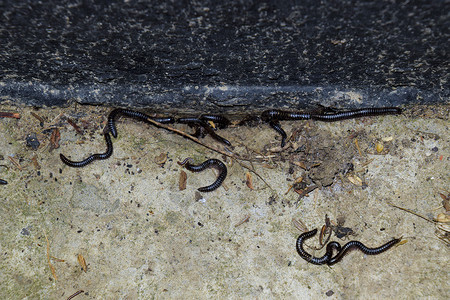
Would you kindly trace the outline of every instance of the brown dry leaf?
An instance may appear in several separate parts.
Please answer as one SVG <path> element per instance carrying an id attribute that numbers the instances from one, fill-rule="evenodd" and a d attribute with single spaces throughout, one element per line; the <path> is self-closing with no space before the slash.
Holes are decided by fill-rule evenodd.
<path id="1" fill-rule="evenodd" d="M 384 147 L 383 143 L 378 142 L 377 144 L 376 142 L 376 150 L 379 155 L 384 149 Z"/>
<path id="2" fill-rule="evenodd" d="M 41 166 L 39 164 L 37 160 L 37 156 L 35 154 L 31 159 L 32 163 L 36 170 L 42 169 L 41 168 Z"/>
<path id="3" fill-rule="evenodd" d="M 255 190 L 254 189 L 252 182 L 252 176 L 250 172 L 247 172 L 246 175 L 246 184 L 251 190 Z"/>
<path id="4" fill-rule="evenodd" d="M 81 254 L 78 254 L 77 258 L 80 265 L 81 265 L 84 272 L 87 272 L 87 266 L 86 262 L 84 258 Z"/>
<path id="5" fill-rule="evenodd" d="M 51 135 L 50 140 L 50 152 L 54 149 L 56 149 L 60 147 L 59 143 L 60 137 L 60 133 L 58 128 L 54 128 Z"/>
<path id="6" fill-rule="evenodd" d="M 446 211 L 450 211 L 450 201 L 449 197 L 441 193 L 439 193 L 442 199 L 443 199 L 442 203 Z"/>
<path id="7" fill-rule="evenodd" d="M 307 169 L 305 163 L 301 161 L 298 162 L 294 161 L 293 164 L 305 170 Z"/>
<path id="8" fill-rule="evenodd" d="M 348 175 L 348 177 L 347 177 L 349 181 L 353 184 L 357 186 L 362 186 L 363 182 L 362 179 L 355 175 Z"/>
<path id="9" fill-rule="evenodd" d="M 180 174 L 179 181 L 179 190 L 181 191 L 186 189 L 187 176 L 186 171 L 185 173 L 182 169 Z"/>
<path id="10" fill-rule="evenodd" d="M 442 223 L 446 223 L 450 222 L 450 215 L 448 215 L 444 213 L 441 213 L 437 215 L 436 220 L 438 222 Z"/>
<path id="11" fill-rule="evenodd" d="M 18 113 L 4 112 L 0 112 L 0 118 L 11 118 L 20 119 L 20 114 Z"/>
<path id="12" fill-rule="evenodd" d="M 168 157 L 167 158 L 167 153 L 161 153 L 160 155 L 155 157 L 154 160 L 155 163 L 161 165 L 161 166 L 166 162 Z"/>

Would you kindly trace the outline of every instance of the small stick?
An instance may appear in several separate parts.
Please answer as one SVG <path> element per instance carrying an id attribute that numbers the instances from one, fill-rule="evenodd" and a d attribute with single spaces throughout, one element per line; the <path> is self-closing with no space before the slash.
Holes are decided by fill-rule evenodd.
<path id="1" fill-rule="evenodd" d="M 67 300 L 71 300 L 72 299 L 76 296 L 84 292 L 83 290 L 80 290 L 78 291 L 67 298 Z"/>
<path id="2" fill-rule="evenodd" d="M 0 112 L 0 118 L 11 118 L 20 119 L 20 114 L 18 113 L 2 112 Z"/>
<path id="3" fill-rule="evenodd" d="M 243 219 L 234 225 L 234 227 L 237 227 L 243 224 L 244 223 L 249 221 L 250 217 L 250 215 L 246 215 Z"/>
<path id="4" fill-rule="evenodd" d="M 389 205 L 397 208 L 410 213 L 419 217 L 431 223 L 436 223 L 436 221 L 432 220 L 429 219 L 423 216 L 408 209 L 400 207 L 388 202 Z"/>
<path id="5" fill-rule="evenodd" d="M 73 121 L 69 118 L 67 118 L 67 122 L 75 129 L 78 134 L 82 135 L 83 133 L 83 132 L 79 126 Z"/>
<path id="6" fill-rule="evenodd" d="M 354 138 L 354 142 L 356 147 L 358 151 L 360 156 L 362 156 L 362 153 L 358 143 L 358 139 L 356 138 Z"/>

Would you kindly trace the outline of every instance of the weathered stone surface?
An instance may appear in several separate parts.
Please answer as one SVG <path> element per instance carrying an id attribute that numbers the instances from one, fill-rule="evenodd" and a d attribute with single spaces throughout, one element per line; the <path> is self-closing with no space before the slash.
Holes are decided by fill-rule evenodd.
<path id="1" fill-rule="evenodd" d="M 194 110 L 230 112 L 259 110 L 268 107 L 313 108 L 319 104 L 340 107 L 380 106 L 425 103 L 446 102 L 449 98 L 449 17 L 450 5 L 445 1 L 384 2 L 376 1 L 339 1 L 335 2 L 299 1 L 200 1 L 188 4 L 182 1 L 98 1 L 94 4 L 87 1 L 42 1 L 3 1 L 0 28 L 0 101 L 16 101 L 35 106 L 67 105 L 74 101 L 84 104 L 101 104 L 153 108 L 157 110 Z"/>

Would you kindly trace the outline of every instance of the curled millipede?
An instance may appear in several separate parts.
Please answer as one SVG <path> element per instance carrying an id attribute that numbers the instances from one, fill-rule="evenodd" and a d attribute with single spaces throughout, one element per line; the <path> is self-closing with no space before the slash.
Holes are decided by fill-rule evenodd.
<path id="1" fill-rule="evenodd" d="M 214 167 L 219 170 L 219 174 L 215 182 L 208 186 L 198 188 L 198 191 L 203 192 L 210 192 L 216 190 L 222 184 L 225 179 L 227 175 L 227 169 L 224 163 L 217 159 L 209 159 L 198 165 L 191 165 L 191 158 L 187 158 L 182 162 L 178 162 L 179 165 L 184 166 L 188 170 L 192 172 L 200 172 L 208 168 Z"/>
<path id="2" fill-rule="evenodd" d="M 109 134 L 110 133 L 105 132 L 104 135 L 105 141 L 107 146 L 107 150 L 103 153 L 93 154 L 87 158 L 81 161 L 74 161 L 70 160 L 65 156 L 62 154 L 60 154 L 60 158 L 64 164 L 65 164 L 71 167 L 77 167 L 75 168 L 83 167 L 91 163 L 96 160 L 103 160 L 108 158 L 112 155 L 113 151 L 113 148 L 111 138 Z"/>
<path id="3" fill-rule="evenodd" d="M 297 251 L 300 256 L 307 261 L 313 264 L 320 265 L 324 264 L 328 262 L 332 256 L 334 250 L 339 252 L 341 248 L 340 244 L 336 242 L 332 242 L 327 245 L 325 254 L 321 257 L 315 257 L 304 250 L 303 246 L 303 242 L 308 239 L 312 237 L 317 234 L 317 228 L 308 232 L 301 234 L 297 240 L 296 245 Z"/>
<path id="4" fill-rule="evenodd" d="M 312 237 L 317 234 L 317 228 L 312 230 L 304 233 L 299 236 L 297 240 L 296 245 L 297 253 L 304 259 L 309 262 L 313 264 L 320 265 L 328 263 L 332 256 L 335 249 L 338 253 L 341 248 L 340 244 L 337 242 L 331 242 L 327 244 L 326 250 L 325 254 L 321 257 L 317 257 L 313 256 L 305 251 L 303 247 L 303 242 L 308 239 Z"/>
<path id="5" fill-rule="evenodd" d="M 338 262 L 345 256 L 347 252 L 353 249 L 357 249 L 367 255 L 376 255 L 386 251 L 391 248 L 402 240 L 400 239 L 395 238 L 379 247 L 374 248 L 370 248 L 366 246 L 362 243 L 358 241 L 351 241 L 345 244 L 335 257 L 330 258 L 330 259 L 327 263 L 328 265 L 332 265 L 337 263 Z"/>
<path id="6" fill-rule="evenodd" d="M 401 239 L 393 239 L 386 243 L 381 246 L 374 248 L 370 248 L 366 246 L 362 243 L 358 241 L 351 241 L 347 243 L 342 247 L 338 242 L 332 242 L 328 243 L 326 249 L 326 253 L 321 257 L 315 257 L 305 251 L 303 247 L 303 242 L 308 239 L 312 237 L 317 234 L 317 229 L 315 229 L 304 233 L 299 236 L 296 243 L 296 248 L 299 255 L 304 259 L 309 262 L 313 264 L 320 265 L 322 264 L 333 265 L 342 260 L 342 259 L 347 253 L 349 251 L 353 249 L 357 249 L 365 254 L 370 255 L 376 255 L 386 251 L 401 241 Z M 337 250 L 337 254 L 333 257 L 333 252 Z"/>

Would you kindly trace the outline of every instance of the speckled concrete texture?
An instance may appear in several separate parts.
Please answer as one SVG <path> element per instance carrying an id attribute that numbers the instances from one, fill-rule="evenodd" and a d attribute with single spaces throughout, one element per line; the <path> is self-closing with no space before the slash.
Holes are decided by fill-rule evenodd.
<path id="1" fill-rule="evenodd" d="M 10 183 L 1 187 L 0 226 L 0 299 L 65 299 L 78 290 L 85 291 L 73 299 L 205 299 L 209 298 L 322 299 L 392 298 L 401 299 L 446 299 L 450 297 L 448 278 L 449 250 L 448 241 L 438 239 L 444 228 L 390 205 L 404 207 L 431 219 L 444 210 L 440 193 L 449 194 L 449 105 L 407 108 L 403 115 L 366 118 L 330 123 L 307 121 L 281 123 L 291 137 L 290 148 L 276 153 L 279 142 L 277 135 L 269 126 L 261 124 L 250 127 L 232 127 L 219 132 L 235 145 L 233 151 L 252 160 L 232 160 L 168 131 L 127 119 L 117 121 L 119 136 L 113 140 L 114 152 L 112 158 L 77 169 L 66 166 L 59 159 L 60 152 L 76 160 L 105 149 L 102 133 L 109 108 L 82 106 L 38 110 L 22 107 L 0 106 L 0 111 L 13 111 L 21 113 L 21 119 L 0 119 L 0 177 Z M 333 267 L 311 265 L 296 254 L 295 243 L 301 231 L 293 225 L 293 219 L 300 220 L 310 229 L 322 227 L 326 214 L 332 223 L 351 228 L 354 233 L 346 239 L 357 239 L 369 246 L 378 246 L 397 236 L 408 241 L 378 256 L 366 256 L 355 250 Z M 226 163 L 229 173 L 224 185 L 214 192 L 198 194 L 197 188 L 211 183 L 217 174 L 214 170 L 187 174 L 187 189 L 179 191 L 180 166 L 176 162 L 189 156 L 198 162 L 208 158 L 218 158 Z M 318 184 L 318 188 L 301 198 L 291 187 L 297 177 L 303 177 L 306 184 Z M 26 146 L 26 137 L 34 132 L 41 145 L 36 151 Z M 60 133 L 59 148 L 51 150 L 50 141 L 55 127 Z M 261 176 L 251 173 L 253 191 L 246 184 L 247 166 Z M 154 161 L 163 152 L 169 157 L 163 166 Z M 85 272 L 77 259 L 81 253 L 88 266 Z M 201 140 L 222 149 L 222 145 L 207 137 Z M 82 135 L 69 125 L 68 118 L 81 127 Z M 317 238 L 307 241 L 308 246 L 318 246 Z M 43 127 L 31 112 L 43 117 Z M 383 151 L 377 152 L 376 144 L 383 144 Z M 324 251 L 307 250 L 319 256 Z M 345 243 L 333 234 L 330 239 Z M 190 131 L 187 127 L 176 125 L 179 129 Z"/>
<path id="2" fill-rule="evenodd" d="M 286 1 L 197 0 L 193 1 L 172 0 L 112 1 L 48 0 L 44 1 L 16 0 L 1 2 L 0 42 L 0 101 L 13 100 L 33 106 L 61 106 L 76 103 L 124 106 L 188 109 L 207 111 L 236 112 L 244 107 L 248 110 L 264 109 L 269 106 L 280 107 L 311 108 L 318 104 L 343 107 L 374 106 L 389 106 L 440 103 L 450 95 L 448 80 L 449 69 L 448 56 L 449 51 L 450 4 L 446 1 L 415 0 L 389 1 L 318 1 L 314 0 Z"/>

